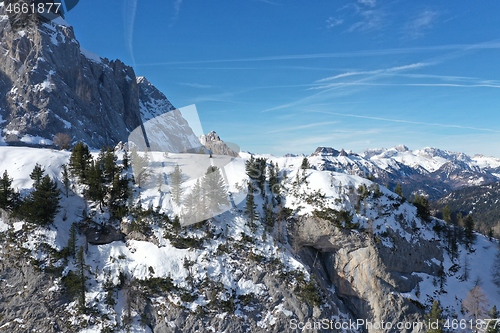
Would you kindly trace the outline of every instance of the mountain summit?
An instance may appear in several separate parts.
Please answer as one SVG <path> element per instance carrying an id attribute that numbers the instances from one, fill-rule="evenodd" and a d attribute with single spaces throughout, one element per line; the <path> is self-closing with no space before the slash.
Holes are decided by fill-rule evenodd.
<path id="1" fill-rule="evenodd" d="M 8 18 L 4 2 L 0 2 L 0 16 L 6 19 L 0 20 L 0 45 L 3 49 L 0 56 L 0 114 L 2 127 L 1 140 L 9 145 L 35 145 L 50 146 L 55 135 L 59 133 L 70 134 L 72 142 L 82 141 L 92 147 L 112 146 L 121 141 L 126 141 L 130 132 L 155 116 L 175 109 L 165 96 L 144 78 L 137 78 L 133 69 L 119 60 L 108 60 L 95 55 L 83 49 L 77 41 L 72 27 L 60 17 L 50 22 L 33 22 L 13 28 Z M 172 115 L 174 121 L 169 127 L 169 131 L 183 137 L 179 142 L 196 142 L 197 138 L 178 112 Z M 175 120 L 179 120 L 183 126 L 176 127 Z"/>

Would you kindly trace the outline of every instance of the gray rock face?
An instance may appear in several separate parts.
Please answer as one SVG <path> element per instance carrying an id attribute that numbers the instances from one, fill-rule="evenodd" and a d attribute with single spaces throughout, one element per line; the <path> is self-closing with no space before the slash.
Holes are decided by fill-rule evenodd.
<path id="1" fill-rule="evenodd" d="M 408 292 L 415 288 L 420 279 L 411 272 L 420 272 L 435 275 L 439 268 L 436 264 L 432 262 L 432 258 L 443 259 L 442 251 L 436 242 L 421 240 L 415 243 L 411 243 L 400 237 L 394 237 L 395 243 L 393 248 L 386 247 L 378 243 L 367 235 L 337 228 L 327 221 L 312 217 L 302 217 L 293 223 L 294 247 L 298 249 L 302 259 L 306 262 L 315 257 L 315 261 L 322 263 L 318 267 L 316 274 L 324 279 L 326 285 L 333 284 L 337 295 L 353 313 L 355 317 L 376 322 L 392 322 L 395 326 L 397 322 L 415 322 L 422 319 L 422 311 L 415 304 L 400 296 L 400 293 Z M 420 332 L 416 330 L 408 330 L 402 332 Z M 369 332 L 380 332 L 375 329 Z"/>
<path id="2" fill-rule="evenodd" d="M 4 248 L 0 260 L 0 331 L 4 332 L 28 332 L 35 331 L 43 333 L 54 333 L 64 331 L 64 315 L 63 306 L 65 301 L 59 291 L 51 289 L 53 287 L 55 278 L 49 274 L 44 273 L 26 261 L 25 254 L 15 248 Z"/>
<path id="3" fill-rule="evenodd" d="M 92 147 L 113 146 L 121 141 L 126 141 L 130 132 L 139 127 L 150 117 L 159 115 L 174 109 L 166 97 L 143 78 L 136 78 L 134 70 L 119 60 L 113 61 L 100 58 L 82 49 L 77 41 L 72 27 L 60 18 L 50 22 L 32 22 L 26 26 L 18 25 L 14 31 L 5 11 L 5 7 L 0 5 L 0 115 L 2 119 L 2 136 L 5 142 L 14 145 L 50 145 L 54 135 L 58 133 L 67 133 L 71 135 L 73 142 L 82 141 Z M 177 137 L 185 137 L 189 141 L 195 141 L 196 137 L 182 118 L 182 131 L 178 132 Z M 169 129 L 175 132 L 179 126 L 174 125 Z M 179 113 L 172 120 L 181 120 Z"/>
<path id="4" fill-rule="evenodd" d="M 220 138 L 215 131 L 212 131 L 207 134 L 200 137 L 200 141 L 202 144 L 204 146 L 212 152 L 212 154 L 219 155 L 224 155 L 237 157 L 239 153 L 233 150 L 223 141 Z"/>

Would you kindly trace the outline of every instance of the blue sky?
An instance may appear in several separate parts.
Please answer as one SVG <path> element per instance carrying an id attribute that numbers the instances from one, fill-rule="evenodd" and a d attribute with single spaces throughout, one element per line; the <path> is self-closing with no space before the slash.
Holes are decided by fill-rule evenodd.
<path id="1" fill-rule="evenodd" d="M 132 0 L 116 1 L 84 0 L 66 16 L 83 47 L 104 57 L 121 60 L 134 67 L 137 75 L 146 76 L 178 107 L 196 104 L 205 132 L 215 130 L 223 140 L 236 143 L 244 150 L 259 153 L 311 153 L 317 146 L 329 146 L 359 152 L 367 148 L 386 147 L 404 144 L 414 149 L 430 146 L 473 154 L 478 153 L 500 157 L 500 28 L 498 17 L 500 0 L 469 1 L 404 1 L 356 0 L 346 1 L 242 0 L 199 1 L 189 0 L 145 1 Z"/>

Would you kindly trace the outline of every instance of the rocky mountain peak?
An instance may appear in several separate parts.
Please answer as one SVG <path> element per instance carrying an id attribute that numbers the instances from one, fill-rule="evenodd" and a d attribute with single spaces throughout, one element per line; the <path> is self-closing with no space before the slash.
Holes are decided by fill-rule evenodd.
<path id="1" fill-rule="evenodd" d="M 0 20 L 0 47 L 2 51 L 0 55 L 0 116 L 2 120 L 2 141 L 10 145 L 51 146 L 53 137 L 59 133 L 69 134 L 73 142 L 81 141 L 94 148 L 116 145 L 120 141 L 126 142 L 132 130 L 142 127 L 144 122 L 175 109 L 165 96 L 146 79 L 142 77 L 137 78 L 133 69 L 119 60 L 103 59 L 81 48 L 70 25 L 59 17 L 51 21 L 34 20 L 30 25 L 13 27 L 8 19 Z M 178 113 L 168 118 L 169 124 L 156 125 L 154 136 L 165 137 L 165 131 L 176 133 L 170 148 L 175 151 L 182 151 L 181 143 L 191 145 L 198 140 L 185 120 Z M 0 16 L 7 18 L 5 6 L 0 5 Z"/>
<path id="2" fill-rule="evenodd" d="M 224 155 L 236 157 L 238 156 L 238 152 L 230 148 L 225 142 L 221 140 L 218 134 L 214 131 L 211 131 L 205 135 L 200 135 L 199 139 L 202 145 L 206 147 L 212 154 L 219 155 Z"/>
<path id="3" fill-rule="evenodd" d="M 314 156 L 338 156 L 340 152 L 337 150 L 331 147 L 319 147 L 311 154 Z"/>

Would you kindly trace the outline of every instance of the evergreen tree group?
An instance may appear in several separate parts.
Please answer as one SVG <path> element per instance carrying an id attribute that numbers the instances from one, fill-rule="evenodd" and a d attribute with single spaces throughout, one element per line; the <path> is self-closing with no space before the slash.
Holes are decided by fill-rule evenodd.
<path id="1" fill-rule="evenodd" d="M 99 204 L 101 209 L 105 206 L 109 206 L 112 214 L 118 217 L 124 216 L 126 212 L 126 201 L 130 194 L 129 187 L 129 181 L 126 175 L 121 175 L 122 168 L 117 165 L 117 157 L 112 148 L 103 148 L 95 160 L 91 155 L 88 147 L 84 144 L 80 142 L 73 147 L 69 162 L 69 173 L 76 178 L 79 183 L 85 186 L 84 190 L 84 194 L 86 198 Z M 63 179 L 65 190 L 69 185 L 69 181 L 65 175 L 64 167 L 63 170 Z M 128 165 L 127 156 L 126 151 L 124 154 L 124 165 Z M 143 179 L 140 175 L 138 179 Z"/>
<path id="2" fill-rule="evenodd" d="M 186 197 L 184 201 L 185 211 L 184 218 L 185 224 L 190 224 L 203 221 L 209 218 L 217 215 L 221 212 L 221 208 L 229 204 L 227 190 L 220 169 L 214 166 L 209 166 L 206 173 L 202 178 L 197 180 L 190 193 Z"/>

